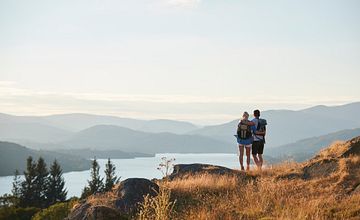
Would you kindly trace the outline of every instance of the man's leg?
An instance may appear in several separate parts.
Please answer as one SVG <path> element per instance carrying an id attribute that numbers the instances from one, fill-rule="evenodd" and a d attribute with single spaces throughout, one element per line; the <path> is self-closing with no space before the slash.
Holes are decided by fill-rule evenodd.
<path id="1" fill-rule="evenodd" d="M 262 154 L 258 154 L 259 162 L 259 166 L 261 170 L 263 163 L 263 159 Z"/>
<path id="2" fill-rule="evenodd" d="M 259 163 L 260 170 L 262 168 L 263 162 L 263 158 L 262 154 L 263 156 L 264 146 L 264 142 L 260 142 L 258 153 Z"/>
<path id="3" fill-rule="evenodd" d="M 247 171 L 250 170 L 250 157 L 251 145 L 244 148 L 246 148 L 247 165 L 246 171 L 247 169 Z"/>
<path id="4" fill-rule="evenodd" d="M 252 154 L 254 162 L 258 168 L 260 164 L 259 159 L 257 156 L 258 152 L 258 147 L 259 147 L 257 142 L 253 142 L 252 147 Z"/>
<path id="5" fill-rule="evenodd" d="M 241 170 L 244 170 L 243 161 L 244 150 L 244 146 L 243 145 L 239 145 L 239 153 L 240 151 L 239 159 Z"/>

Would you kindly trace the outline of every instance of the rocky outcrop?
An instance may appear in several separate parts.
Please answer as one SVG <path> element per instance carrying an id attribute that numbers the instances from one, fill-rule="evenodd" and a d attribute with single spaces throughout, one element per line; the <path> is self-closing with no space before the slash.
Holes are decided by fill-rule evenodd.
<path id="1" fill-rule="evenodd" d="M 340 171 L 339 162 L 340 160 L 349 158 L 351 156 L 360 156 L 360 136 L 352 139 L 341 144 L 337 144 L 333 145 L 325 149 L 317 155 L 310 161 L 306 162 L 302 169 L 303 175 L 303 179 L 309 179 L 325 177 L 337 172 Z"/>
<path id="2" fill-rule="evenodd" d="M 356 137 L 351 140 L 347 142 L 348 146 L 346 150 L 341 155 L 341 157 L 349 157 L 351 155 L 355 155 L 360 156 L 360 136 L 358 137 Z"/>
<path id="3" fill-rule="evenodd" d="M 355 157 L 360 157 L 360 136 L 342 143 L 336 143 L 323 150 L 309 161 L 305 162 L 298 168 L 279 175 L 275 179 L 301 179 L 308 180 L 326 178 L 332 176 L 337 179 L 336 181 L 338 188 L 343 190 L 348 193 L 359 193 L 360 189 L 360 159 Z"/>
<path id="4" fill-rule="evenodd" d="M 193 164 L 178 164 L 174 166 L 174 169 L 172 173 L 169 177 L 170 181 L 171 180 L 178 178 L 185 178 L 194 175 L 208 174 L 213 175 L 227 175 L 236 176 L 240 179 L 246 181 L 252 180 L 256 178 L 256 177 L 240 171 L 231 169 L 226 167 L 214 165 L 204 164 L 195 163 Z"/>
<path id="5" fill-rule="evenodd" d="M 139 178 L 130 178 L 123 181 L 115 187 L 112 192 L 102 193 L 91 196 L 85 200 L 74 206 L 71 212 L 67 218 L 67 220 L 97 220 L 116 219 L 120 219 L 125 218 L 130 215 L 137 209 L 138 205 L 142 202 L 145 195 L 155 196 L 159 190 L 159 186 L 155 183 L 147 179 Z"/>
<path id="6" fill-rule="evenodd" d="M 136 208 L 137 204 L 143 201 L 144 194 L 145 195 L 155 196 L 159 190 L 159 186 L 156 184 L 146 179 L 140 178 L 132 178 L 122 181 L 114 190 L 115 195 L 116 193 L 117 198 L 115 201 L 115 205 L 116 209 L 126 213 L 130 212 Z"/>
<path id="7" fill-rule="evenodd" d="M 338 171 L 339 165 L 337 160 L 335 159 L 325 159 L 317 162 L 311 163 L 303 167 L 303 174 L 302 178 L 304 179 L 308 179 L 319 178 L 325 177 L 337 171 Z"/>
<path id="8" fill-rule="evenodd" d="M 191 174 L 197 174 L 201 173 L 214 174 L 222 175 L 227 174 L 233 174 L 234 170 L 225 167 L 213 165 L 205 164 L 193 163 L 195 164 L 178 164 L 174 166 L 174 170 L 170 177 L 171 178 L 179 177 L 184 175 Z"/>

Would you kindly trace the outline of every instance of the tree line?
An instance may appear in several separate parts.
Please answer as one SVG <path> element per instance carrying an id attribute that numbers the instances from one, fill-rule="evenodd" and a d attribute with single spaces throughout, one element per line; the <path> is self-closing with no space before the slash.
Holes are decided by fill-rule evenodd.
<path id="1" fill-rule="evenodd" d="M 91 195 L 101 192 L 105 192 L 110 191 L 113 187 L 113 186 L 119 182 L 120 178 L 118 178 L 115 174 L 116 167 L 115 166 L 111 161 L 109 158 L 107 162 L 105 170 L 105 184 L 103 177 L 102 179 L 99 173 L 100 167 L 95 157 L 92 161 L 91 168 L 91 173 L 90 180 L 88 180 L 88 185 L 84 187 L 83 192 L 82 190 L 81 198 L 85 198 Z"/>
<path id="2" fill-rule="evenodd" d="M 24 177 L 22 181 L 18 169 L 15 172 L 12 189 L 12 194 L 1 197 L 1 202 L 3 206 L 11 206 L 24 208 L 29 207 L 46 208 L 58 202 L 62 202 L 66 201 L 67 193 L 65 186 L 65 181 L 63 177 L 63 172 L 59 163 L 55 159 L 48 170 L 43 158 L 41 157 L 35 162 L 31 156 L 27 158 L 26 169 L 24 172 Z M 105 171 L 105 183 L 103 178 L 100 177 L 99 171 L 100 167 L 95 157 L 92 162 L 90 179 L 84 188 L 80 198 L 85 198 L 96 193 L 110 191 L 114 185 L 118 183 L 120 178 L 115 175 L 115 165 L 108 158 Z"/>

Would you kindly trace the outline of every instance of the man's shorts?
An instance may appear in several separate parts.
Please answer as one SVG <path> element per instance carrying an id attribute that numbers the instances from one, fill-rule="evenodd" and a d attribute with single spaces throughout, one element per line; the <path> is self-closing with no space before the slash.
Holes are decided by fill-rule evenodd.
<path id="1" fill-rule="evenodd" d="M 263 154 L 264 148 L 264 142 L 262 141 L 254 141 L 252 144 L 252 154 Z"/>

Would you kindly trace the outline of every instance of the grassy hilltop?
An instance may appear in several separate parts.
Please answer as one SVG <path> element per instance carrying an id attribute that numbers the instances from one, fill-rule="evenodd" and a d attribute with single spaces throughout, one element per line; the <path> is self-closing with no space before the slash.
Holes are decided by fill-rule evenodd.
<path id="1" fill-rule="evenodd" d="M 79 206 L 89 208 L 83 212 L 88 216 L 97 216 L 101 219 L 113 219 L 106 213 L 111 213 L 114 219 L 120 216 L 126 219 L 267 219 L 360 219 L 360 136 L 346 142 L 336 142 L 321 152 L 311 160 L 303 163 L 284 163 L 268 167 L 261 172 L 253 171 L 246 173 L 241 171 L 206 165 L 196 172 L 192 170 L 180 171 L 162 180 L 154 180 L 161 187 L 158 195 L 154 197 L 147 196 L 140 206 L 134 212 L 123 215 L 116 207 L 116 201 L 124 191 L 118 190 L 104 194 L 91 196 L 74 207 L 72 211 L 80 213 Z M 102 209 L 106 211 L 98 211 Z"/>
<path id="2" fill-rule="evenodd" d="M 177 219 L 291 219 L 360 219 L 360 156 L 354 156 L 337 159 L 333 158 L 331 154 L 339 145 L 335 145 L 322 153 L 311 161 L 302 164 L 292 163 L 277 165 L 261 173 L 254 171 L 249 174 L 254 177 L 253 181 L 244 182 L 239 176 L 229 175 L 191 175 L 186 178 L 177 179 L 163 184 L 171 190 L 173 200 L 176 200 L 173 217 Z"/>

